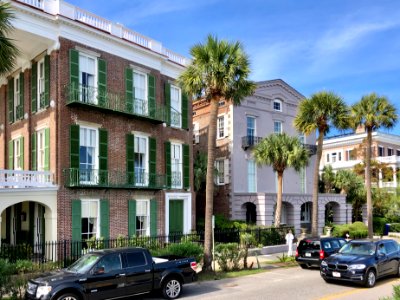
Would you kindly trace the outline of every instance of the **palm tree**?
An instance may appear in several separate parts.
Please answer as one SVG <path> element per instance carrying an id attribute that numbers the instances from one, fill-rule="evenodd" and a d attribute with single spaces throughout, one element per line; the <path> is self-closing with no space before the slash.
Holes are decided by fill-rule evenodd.
<path id="1" fill-rule="evenodd" d="M 206 189 L 205 230 L 204 253 L 204 266 L 205 270 L 211 270 L 212 254 L 212 226 L 213 204 L 214 180 L 214 171 L 216 140 L 218 105 L 220 100 L 232 101 L 234 105 L 240 105 L 241 100 L 245 97 L 251 95 L 255 89 L 255 84 L 247 79 L 250 72 L 250 64 L 248 58 L 239 42 L 231 43 L 224 40 L 220 40 L 216 37 L 209 35 L 206 40 L 205 44 L 196 44 L 191 48 L 192 62 L 180 76 L 178 81 L 184 92 L 190 95 L 194 95 L 198 98 L 204 98 L 210 102 L 210 114 L 207 151 L 208 155 L 207 166 Z"/>
<path id="2" fill-rule="evenodd" d="M 331 165 L 325 165 L 322 171 L 322 180 L 324 184 L 325 193 L 332 193 L 332 189 L 334 188 L 335 174 L 333 171 L 333 170 Z"/>
<path id="3" fill-rule="evenodd" d="M 365 162 L 365 172 L 367 196 L 367 209 L 368 231 L 368 237 L 372 238 L 373 236 L 372 200 L 371 185 L 371 156 L 372 132 L 382 127 L 388 129 L 392 128 L 396 124 L 398 116 L 397 115 L 395 106 L 391 104 L 387 98 L 383 96 L 379 96 L 372 92 L 371 94 L 363 96 L 361 100 L 352 106 L 352 122 L 353 127 L 364 126 L 367 133 L 367 142 Z"/>
<path id="4" fill-rule="evenodd" d="M 14 43 L 13 40 L 6 36 L 12 31 L 13 27 L 11 22 L 14 16 L 8 3 L 1 3 L 0 6 L 0 76 L 10 72 L 14 70 L 15 61 L 19 53 L 18 49 Z"/>
<path id="5" fill-rule="evenodd" d="M 294 121 L 294 124 L 297 130 L 307 135 L 308 135 L 317 130 L 318 130 L 318 133 L 316 159 L 314 170 L 314 177 L 312 201 L 312 236 L 318 236 L 318 202 L 319 180 L 319 167 L 322 154 L 323 138 L 329 131 L 332 126 L 340 129 L 344 129 L 348 127 L 349 115 L 349 110 L 342 98 L 332 92 L 323 91 L 313 94 L 310 99 L 305 99 L 300 102 L 297 114 Z"/>
<path id="6" fill-rule="evenodd" d="M 272 134 L 261 140 L 253 149 L 253 153 L 255 160 L 258 165 L 270 165 L 277 174 L 278 182 L 278 188 L 275 218 L 275 226 L 280 227 L 282 204 L 282 194 L 283 174 L 285 170 L 290 167 L 294 168 L 296 171 L 300 171 L 304 167 L 308 165 L 309 156 L 309 152 L 302 144 L 297 137 L 291 137 L 284 133 L 280 134 Z"/>

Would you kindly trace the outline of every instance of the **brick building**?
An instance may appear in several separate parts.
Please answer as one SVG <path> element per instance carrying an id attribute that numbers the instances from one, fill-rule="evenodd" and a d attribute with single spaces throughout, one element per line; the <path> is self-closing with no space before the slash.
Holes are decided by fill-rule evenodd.
<path id="1" fill-rule="evenodd" d="M 174 81 L 188 63 L 185 58 L 163 47 L 161 43 L 141 35 L 117 23 L 111 22 L 61 0 L 45 1 L 10 1 L 16 17 L 12 36 L 21 51 L 16 63 L 14 72 L 0 78 L 0 215 L 1 239 L 3 243 L 36 242 L 60 240 L 79 240 L 94 237 L 114 238 L 121 234 L 125 236 L 167 234 L 175 231 L 188 232 L 193 228 L 195 207 L 192 189 L 192 108 Z"/>

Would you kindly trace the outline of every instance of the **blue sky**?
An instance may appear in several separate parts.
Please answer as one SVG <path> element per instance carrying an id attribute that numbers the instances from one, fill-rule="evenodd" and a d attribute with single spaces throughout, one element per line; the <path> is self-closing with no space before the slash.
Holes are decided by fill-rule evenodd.
<path id="1" fill-rule="evenodd" d="M 307 97 L 318 91 L 325 90 L 333 91 L 341 96 L 349 104 L 356 102 L 364 95 L 373 92 L 386 96 L 394 103 L 400 112 L 400 1 L 396 0 L 270 0 L 253 0 L 249 1 L 231 0 L 201 0 L 197 1 L 183 0 L 115 0 L 111 1 L 95 0 L 66 0 L 69 2 L 112 21 L 118 22 L 142 34 L 159 41 L 166 47 L 178 53 L 189 57 L 189 48 L 196 43 L 205 41 L 206 36 L 211 33 L 222 39 L 241 42 L 250 58 L 252 66 L 251 79 L 257 81 L 281 78 Z M 400 120 L 395 129 L 389 132 L 400 134 Z"/>

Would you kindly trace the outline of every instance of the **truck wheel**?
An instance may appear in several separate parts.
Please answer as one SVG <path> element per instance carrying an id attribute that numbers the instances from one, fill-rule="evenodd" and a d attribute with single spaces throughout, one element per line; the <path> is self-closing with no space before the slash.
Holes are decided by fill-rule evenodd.
<path id="1" fill-rule="evenodd" d="M 65 293 L 67 294 L 63 294 L 58 297 L 57 296 L 57 300 L 77 300 L 81 299 L 75 294 L 71 293 Z"/>
<path id="2" fill-rule="evenodd" d="M 167 279 L 163 285 L 162 290 L 162 291 L 164 298 L 169 299 L 175 299 L 179 297 L 181 293 L 182 289 L 182 287 L 181 282 L 177 279 L 172 277 L 172 278 Z"/>
<path id="3" fill-rule="evenodd" d="M 375 285 L 376 281 L 376 275 L 374 270 L 370 270 L 366 273 L 365 280 L 365 286 L 369 288 L 371 288 Z"/>

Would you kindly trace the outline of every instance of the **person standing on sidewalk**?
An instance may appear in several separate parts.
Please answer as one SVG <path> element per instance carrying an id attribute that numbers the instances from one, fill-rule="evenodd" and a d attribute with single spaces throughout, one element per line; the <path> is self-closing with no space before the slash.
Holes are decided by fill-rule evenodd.
<path id="1" fill-rule="evenodd" d="M 291 230 L 289 230 L 286 235 L 285 237 L 286 243 L 288 246 L 288 256 L 292 256 L 293 254 L 293 245 L 294 235 L 293 235 Z"/>

